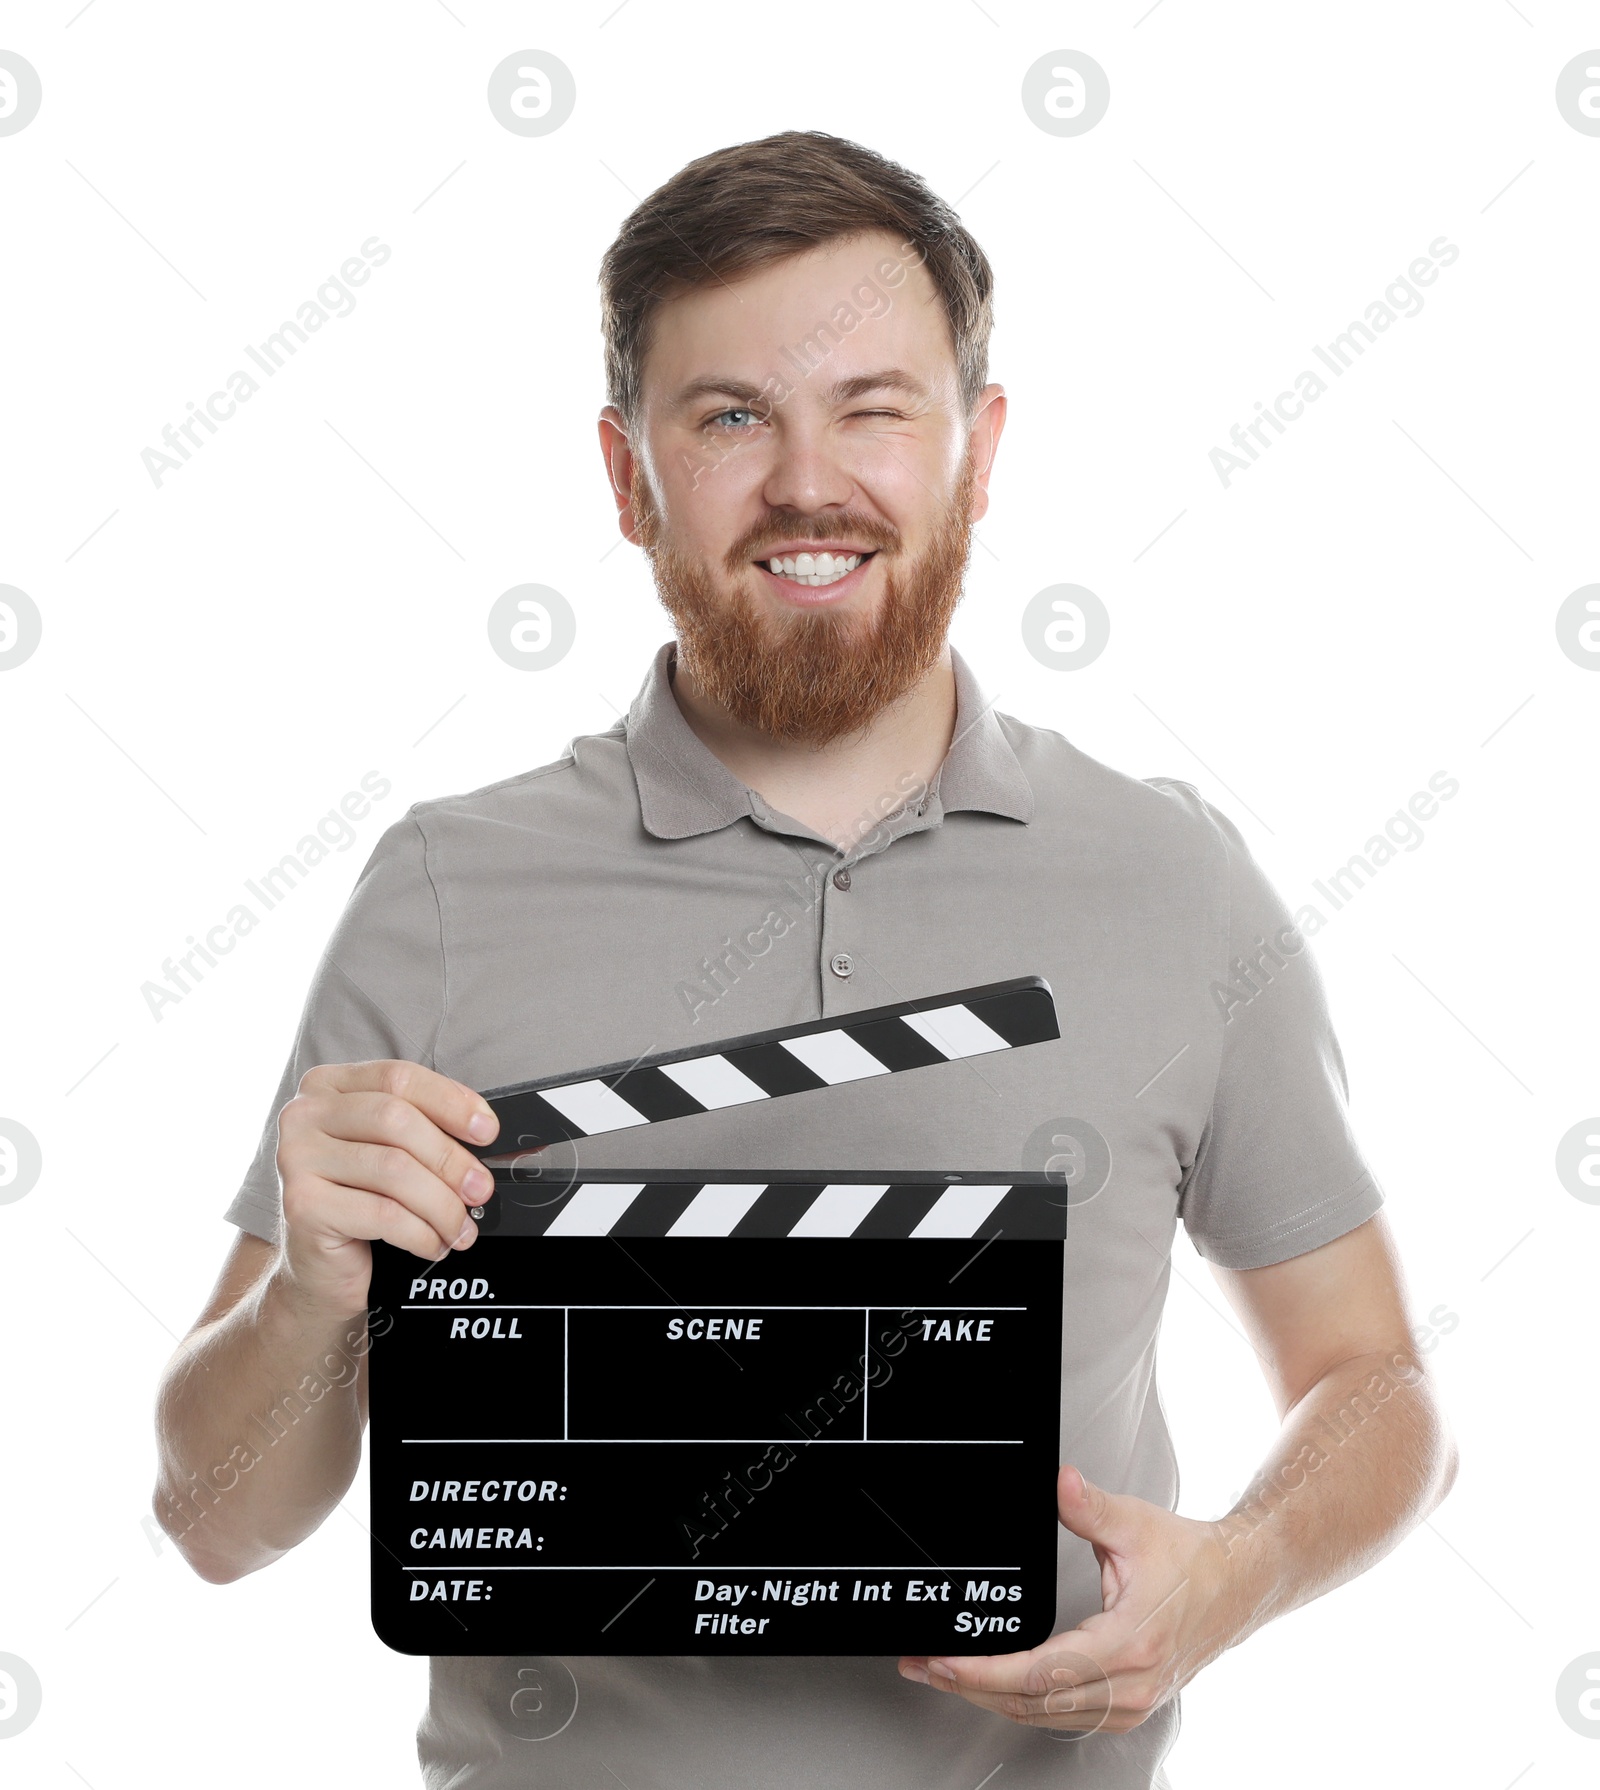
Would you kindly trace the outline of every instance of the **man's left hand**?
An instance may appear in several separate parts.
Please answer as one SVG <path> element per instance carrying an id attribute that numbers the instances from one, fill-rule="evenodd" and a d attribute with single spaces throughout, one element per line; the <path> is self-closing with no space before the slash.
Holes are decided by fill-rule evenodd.
<path id="1" fill-rule="evenodd" d="M 1072 1533 L 1090 1542 L 1101 1567 L 1103 1611 L 1028 1651 L 998 1656 L 903 1657 L 898 1663 L 902 1676 L 956 1695 L 1024 1725 L 1066 1730 L 1123 1732 L 1137 1725 L 1250 1628 L 1254 1605 L 1230 1564 L 1221 1524 L 1189 1520 L 1134 1496 L 1109 1493 L 1087 1481 L 1076 1467 L 1063 1466 L 1057 1483 L 1059 1521 Z"/>

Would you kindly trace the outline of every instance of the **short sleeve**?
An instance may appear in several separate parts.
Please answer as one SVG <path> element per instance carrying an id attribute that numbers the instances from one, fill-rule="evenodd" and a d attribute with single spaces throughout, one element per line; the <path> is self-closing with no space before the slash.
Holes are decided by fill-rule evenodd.
<path id="1" fill-rule="evenodd" d="M 318 1064 L 397 1058 L 431 1066 L 443 1014 L 445 986 L 441 913 L 429 867 L 427 840 L 414 808 L 381 835 L 362 871 L 313 974 L 291 1050 L 249 1168 L 224 1217 L 246 1231 L 275 1243 L 281 1225 L 281 1189 L 276 1164 L 278 1113 L 295 1095 L 302 1074 Z"/>
<path id="2" fill-rule="evenodd" d="M 1210 999 L 1222 1030 L 1219 1063 L 1212 1105 L 1192 1163 L 1179 1187 L 1180 1215 L 1198 1252 L 1219 1265 L 1237 1269 L 1265 1266 L 1310 1251 L 1348 1232 L 1378 1211 L 1384 1197 L 1356 1142 L 1349 1117 L 1347 1077 L 1321 978 L 1309 944 L 1230 820 L 1195 795 L 1225 847 L 1229 904 L 1227 961 L 1213 970 Z"/>

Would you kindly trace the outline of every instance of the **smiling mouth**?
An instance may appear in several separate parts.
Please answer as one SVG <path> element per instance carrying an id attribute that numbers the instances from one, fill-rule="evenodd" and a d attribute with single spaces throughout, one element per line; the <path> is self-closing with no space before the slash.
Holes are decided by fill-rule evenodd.
<path id="1" fill-rule="evenodd" d="M 801 552 L 757 561 L 766 571 L 800 585 L 815 588 L 835 584 L 875 556 L 876 550 L 858 553 L 835 554 L 827 549 L 814 552 Z"/>

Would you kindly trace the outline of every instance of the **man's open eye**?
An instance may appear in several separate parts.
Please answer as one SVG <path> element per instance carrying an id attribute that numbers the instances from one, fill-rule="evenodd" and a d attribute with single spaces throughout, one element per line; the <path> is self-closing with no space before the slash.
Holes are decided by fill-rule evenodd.
<path id="1" fill-rule="evenodd" d="M 758 414 L 748 407 L 733 407 L 716 414 L 707 420 L 706 426 L 724 426 L 723 419 L 731 417 L 741 417 L 756 421 L 761 420 Z M 726 425 L 737 428 L 748 426 L 744 424 Z"/>

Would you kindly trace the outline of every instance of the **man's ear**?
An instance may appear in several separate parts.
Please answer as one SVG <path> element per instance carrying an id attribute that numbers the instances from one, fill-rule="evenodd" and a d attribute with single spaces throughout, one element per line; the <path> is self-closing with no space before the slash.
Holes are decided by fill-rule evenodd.
<path id="1" fill-rule="evenodd" d="M 985 387 L 981 393 L 969 436 L 969 451 L 974 465 L 974 487 L 971 506 L 971 521 L 981 521 L 989 506 L 988 485 L 1006 416 L 1007 403 L 1003 387 L 995 383 Z"/>
<path id="2" fill-rule="evenodd" d="M 599 440 L 608 480 L 618 512 L 619 529 L 625 539 L 631 542 L 637 541 L 636 524 L 631 501 L 631 484 L 634 467 L 634 459 L 624 419 L 616 406 L 606 405 L 598 418 Z"/>

